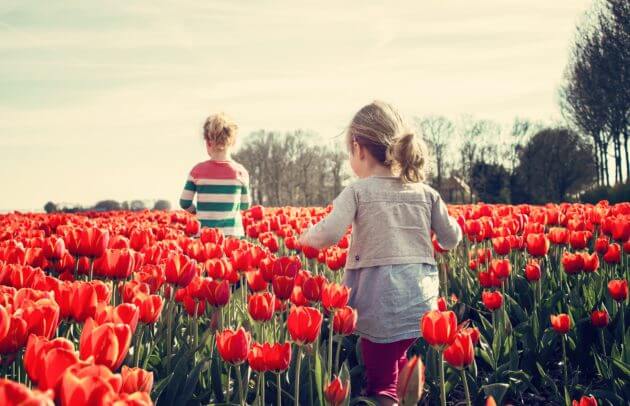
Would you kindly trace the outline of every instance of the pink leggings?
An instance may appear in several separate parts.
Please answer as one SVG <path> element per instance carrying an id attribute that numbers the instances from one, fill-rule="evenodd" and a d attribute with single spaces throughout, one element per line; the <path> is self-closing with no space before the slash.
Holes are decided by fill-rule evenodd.
<path id="1" fill-rule="evenodd" d="M 398 401 L 396 390 L 397 386 L 399 372 L 407 362 L 406 353 L 409 347 L 414 343 L 415 339 L 409 339 L 388 343 L 375 343 L 361 337 L 361 350 L 364 363 L 366 369 L 367 385 L 366 396 L 386 396 Z"/>

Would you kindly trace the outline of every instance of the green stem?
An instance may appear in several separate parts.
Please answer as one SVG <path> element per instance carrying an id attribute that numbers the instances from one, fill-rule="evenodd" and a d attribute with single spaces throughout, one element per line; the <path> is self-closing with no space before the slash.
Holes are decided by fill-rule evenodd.
<path id="1" fill-rule="evenodd" d="M 226 385 L 226 395 L 227 403 L 230 404 L 231 404 L 231 390 L 230 386 L 231 380 L 231 376 L 232 366 L 230 365 L 228 365 L 228 371 Z"/>
<path id="2" fill-rule="evenodd" d="M 441 404 L 442 406 L 446 406 L 446 393 L 445 388 L 444 367 L 444 356 L 442 348 L 439 352 L 440 357 L 439 364 L 440 362 L 439 369 L 441 400 Z"/>
<path id="3" fill-rule="evenodd" d="M 465 393 L 467 406 L 471 406 L 471 399 L 469 391 L 465 369 L 463 367 L 460 371 Z"/>
<path id="4" fill-rule="evenodd" d="M 93 276 L 94 262 L 94 258 L 92 257 L 90 257 L 89 263 L 90 261 L 89 274 L 89 279 L 90 281 L 93 280 Z"/>
<path id="5" fill-rule="evenodd" d="M 299 345 L 298 349 L 296 361 L 295 377 L 294 382 L 295 387 L 294 388 L 294 401 L 296 406 L 299 406 L 300 384 L 300 373 L 301 365 L 302 347 L 300 346 Z"/>
<path id="6" fill-rule="evenodd" d="M 330 312 L 329 325 L 328 349 L 327 355 L 328 361 L 328 373 L 330 374 L 330 378 L 332 381 L 332 358 L 333 330 L 334 316 L 335 310 L 333 309 L 332 308 Z"/>
<path id="7" fill-rule="evenodd" d="M 337 349 L 336 347 L 335 365 L 335 369 L 339 374 L 340 367 L 339 363 L 341 348 L 342 347 L 341 343 L 338 342 Z M 343 342 L 343 337 L 341 341 Z"/>
<path id="8" fill-rule="evenodd" d="M 566 343 L 565 345 L 566 338 L 566 334 L 565 336 L 563 333 L 561 342 L 562 344 L 563 367 L 563 381 L 565 389 L 565 392 L 568 391 L 568 369 L 566 351 Z"/>
<path id="9" fill-rule="evenodd" d="M 139 331 L 136 334 L 136 339 L 134 345 L 134 366 L 137 367 L 139 366 L 140 356 L 140 347 L 142 342 L 144 331 L 144 325 L 140 324 L 139 323 L 138 329 L 139 327 Z"/>
<path id="10" fill-rule="evenodd" d="M 173 341 L 173 315 L 174 309 L 173 302 L 169 296 L 167 303 L 168 310 L 167 315 L 167 344 L 166 342 L 167 350 L 167 358 L 166 363 L 167 369 L 167 373 L 171 373 L 171 361 Z"/>
<path id="11" fill-rule="evenodd" d="M 282 394 L 281 377 L 281 373 L 277 371 L 276 376 L 276 404 L 277 406 L 281 406 L 282 404 Z"/>
<path id="12" fill-rule="evenodd" d="M 599 330 L 600 339 L 602 350 L 604 357 L 606 356 L 606 350 L 604 334 L 603 328 L 600 328 Z"/>
<path id="13" fill-rule="evenodd" d="M 265 371 L 261 372 L 259 376 L 260 388 L 260 397 L 261 395 L 260 405 L 263 406 L 265 405 Z"/>
<path id="14" fill-rule="evenodd" d="M 241 406 L 245 406 L 244 389 L 243 384 L 243 380 L 240 366 L 238 364 L 235 368 L 237 377 L 239 394 L 239 401 Z"/>

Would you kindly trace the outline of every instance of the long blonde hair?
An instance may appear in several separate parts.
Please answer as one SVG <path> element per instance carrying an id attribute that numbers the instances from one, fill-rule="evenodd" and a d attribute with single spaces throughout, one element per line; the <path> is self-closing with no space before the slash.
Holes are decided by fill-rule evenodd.
<path id="1" fill-rule="evenodd" d="M 209 116 L 206 120 L 203 127 L 203 135 L 205 140 L 214 144 L 216 149 L 225 149 L 225 147 L 231 146 L 235 143 L 238 127 L 236 123 L 224 113 L 222 112 Z"/>
<path id="2" fill-rule="evenodd" d="M 349 126 L 347 134 L 349 146 L 354 141 L 367 149 L 373 157 L 386 167 L 391 167 L 393 171 L 397 173 L 403 183 L 416 183 L 424 180 L 423 169 L 425 164 L 426 150 L 423 142 L 405 123 L 399 112 L 390 104 L 380 101 L 375 101 L 360 109 L 353 118 Z"/>

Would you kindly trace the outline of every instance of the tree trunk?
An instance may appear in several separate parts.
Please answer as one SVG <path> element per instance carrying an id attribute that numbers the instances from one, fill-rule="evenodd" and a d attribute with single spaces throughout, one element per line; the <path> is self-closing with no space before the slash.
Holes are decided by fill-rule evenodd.
<path id="1" fill-rule="evenodd" d="M 601 186 L 602 182 L 600 170 L 601 168 L 599 162 L 599 143 L 595 141 L 595 171 L 597 174 L 597 186 Z"/>
<path id="2" fill-rule="evenodd" d="M 628 148 L 628 140 L 630 136 L 627 129 L 625 130 L 624 131 L 624 147 L 626 166 L 626 182 L 630 181 L 630 162 Z"/>
<path id="3" fill-rule="evenodd" d="M 608 162 L 608 144 L 607 142 L 602 144 L 601 154 L 602 156 L 603 169 L 605 180 L 605 185 L 610 188 L 610 180 Z"/>

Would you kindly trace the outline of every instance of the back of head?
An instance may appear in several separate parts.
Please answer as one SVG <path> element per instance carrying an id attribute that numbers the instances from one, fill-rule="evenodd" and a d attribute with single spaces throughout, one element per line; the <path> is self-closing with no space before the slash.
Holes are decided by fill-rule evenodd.
<path id="1" fill-rule="evenodd" d="M 425 163 L 425 147 L 421 139 L 407 126 L 399 112 L 390 104 L 380 101 L 375 101 L 360 109 L 353 118 L 348 129 L 348 144 L 354 141 L 367 149 L 374 158 L 386 167 L 391 167 L 404 183 L 415 183 L 423 180 L 423 170 Z"/>
<path id="2" fill-rule="evenodd" d="M 238 127 L 236 123 L 221 111 L 220 113 L 209 116 L 206 120 L 203 127 L 203 135 L 206 142 L 211 142 L 215 148 L 220 150 L 233 145 L 235 143 Z"/>

